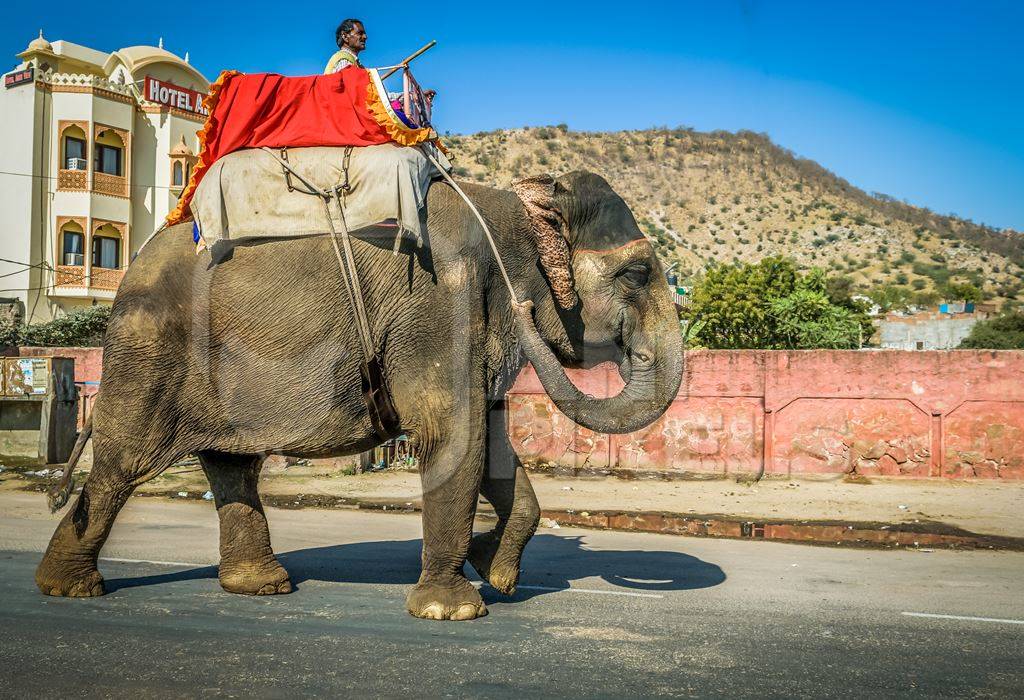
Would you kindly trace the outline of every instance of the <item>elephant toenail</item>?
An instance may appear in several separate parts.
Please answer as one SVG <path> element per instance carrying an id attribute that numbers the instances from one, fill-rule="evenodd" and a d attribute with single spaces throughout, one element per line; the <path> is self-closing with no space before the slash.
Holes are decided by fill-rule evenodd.
<path id="1" fill-rule="evenodd" d="M 433 603 L 422 609 L 421 617 L 428 619 L 440 620 L 444 619 L 443 608 L 440 603 Z"/>
<path id="2" fill-rule="evenodd" d="M 471 620 L 476 617 L 486 614 L 486 608 L 481 612 L 477 606 L 471 603 L 462 603 L 452 616 L 452 620 Z"/>

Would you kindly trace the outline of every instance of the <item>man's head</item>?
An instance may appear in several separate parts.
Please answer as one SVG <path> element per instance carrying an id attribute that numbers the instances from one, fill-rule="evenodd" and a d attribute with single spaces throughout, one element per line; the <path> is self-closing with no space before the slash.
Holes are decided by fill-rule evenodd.
<path id="1" fill-rule="evenodd" d="M 359 20 L 350 18 L 342 21 L 336 30 L 336 43 L 340 49 L 346 49 L 356 54 L 365 49 L 367 36 L 363 23 Z"/>

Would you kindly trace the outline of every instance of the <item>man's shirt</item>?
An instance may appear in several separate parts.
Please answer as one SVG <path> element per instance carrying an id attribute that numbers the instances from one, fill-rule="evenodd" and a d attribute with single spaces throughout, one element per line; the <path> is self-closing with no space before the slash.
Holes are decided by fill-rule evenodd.
<path id="1" fill-rule="evenodd" d="M 330 74 L 335 73 L 349 66 L 354 65 L 358 67 L 362 67 L 356 55 L 347 49 L 341 49 L 333 54 L 325 67 L 324 74 Z"/>

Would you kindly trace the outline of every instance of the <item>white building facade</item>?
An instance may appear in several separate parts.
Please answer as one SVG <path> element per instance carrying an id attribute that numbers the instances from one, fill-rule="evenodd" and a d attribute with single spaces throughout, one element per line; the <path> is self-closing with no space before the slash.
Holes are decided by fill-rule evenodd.
<path id="1" fill-rule="evenodd" d="M 159 47 L 136 46 L 105 53 L 64 41 L 47 42 L 41 34 L 18 57 L 22 62 L 4 77 L 4 87 L 0 89 L 0 132 L 6 144 L 0 150 L 0 304 L 29 323 L 40 322 L 93 304 L 109 304 L 133 255 L 176 205 L 199 152 L 197 134 L 205 118 L 200 101 L 210 87 L 206 78 L 187 61 Z"/>

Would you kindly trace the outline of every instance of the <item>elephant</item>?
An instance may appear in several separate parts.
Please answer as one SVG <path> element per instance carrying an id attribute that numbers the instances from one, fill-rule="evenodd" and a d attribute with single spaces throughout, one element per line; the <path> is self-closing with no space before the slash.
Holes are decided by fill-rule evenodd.
<path id="1" fill-rule="evenodd" d="M 358 232 L 353 247 L 374 346 L 401 427 L 418 450 L 423 494 L 421 576 L 406 597 L 408 613 L 424 619 L 466 620 L 487 614 L 482 597 L 463 572 L 467 559 L 484 580 L 507 595 L 516 589 L 522 552 L 538 526 L 540 509 L 525 469 L 511 446 L 505 423 L 505 396 L 528 359 L 553 403 L 571 420 L 595 431 L 619 433 L 641 429 L 661 416 L 679 391 L 684 359 L 678 316 L 657 255 L 625 203 L 601 176 L 579 170 L 559 177 L 539 176 L 516 182 L 512 191 L 469 183 L 462 186 L 489 225 L 500 260 L 493 255 L 481 225 L 451 186 L 437 182 L 428 191 L 426 244 L 403 241 L 396 255 L 391 251 L 394 229 L 378 225 Z M 96 561 L 117 514 L 135 489 L 187 455 L 197 455 L 210 484 L 220 524 L 219 584 L 228 592 L 255 595 L 291 592 L 290 577 L 275 557 L 256 484 L 267 454 L 311 458 L 356 454 L 382 442 L 370 421 L 360 382 L 361 348 L 329 236 L 239 242 L 219 260 L 194 251 L 190 222 L 158 231 L 128 268 L 114 300 L 104 344 L 101 388 L 90 419 L 94 464 L 75 503 L 60 522 L 36 571 L 36 583 L 44 594 L 87 597 L 105 593 Z M 617 362 L 625 384 L 620 394 L 602 400 L 582 394 L 567 377 L 565 367 L 589 367 L 605 361 Z M 492 505 L 498 517 L 494 530 L 473 536 L 473 525 L 480 495 Z M 503 282 L 501 262 L 517 299 Z"/>

